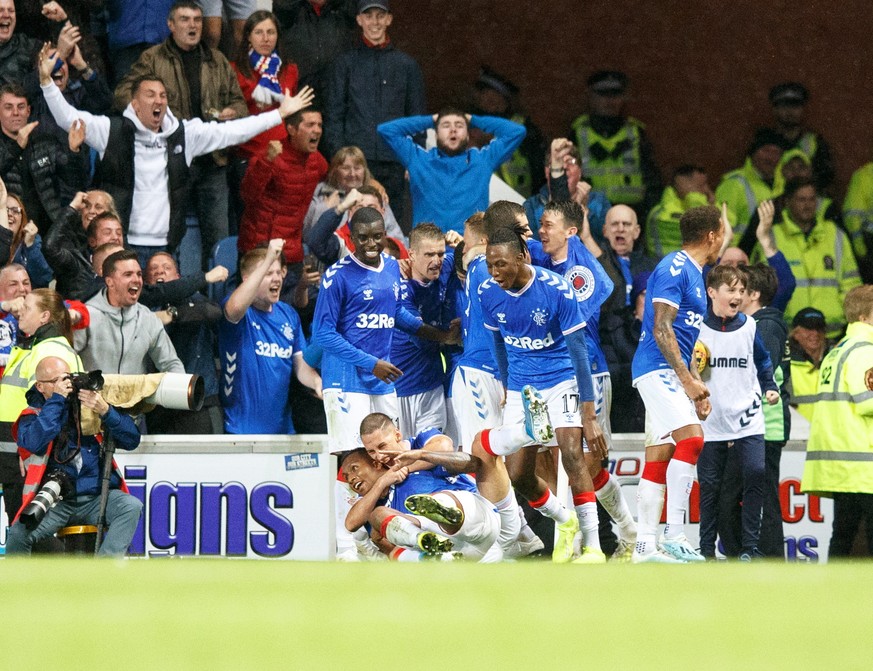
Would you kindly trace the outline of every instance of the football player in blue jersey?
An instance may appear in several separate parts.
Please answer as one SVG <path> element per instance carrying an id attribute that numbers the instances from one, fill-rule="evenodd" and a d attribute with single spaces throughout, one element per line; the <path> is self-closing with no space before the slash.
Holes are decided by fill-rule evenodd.
<path id="1" fill-rule="evenodd" d="M 597 422 L 591 374 L 579 305 L 575 291 L 560 275 L 528 264 L 525 241 L 517 231 L 509 228 L 499 228 L 490 233 L 486 256 L 490 279 L 481 284 L 478 290 L 485 326 L 493 332 L 496 362 L 508 390 L 503 425 L 523 423 L 523 403 L 533 401 L 522 394 L 523 386 L 533 385 L 542 391 L 555 434 L 546 446 L 558 445 L 570 483 L 576 515 L 569 512 L 536 473 L 536 450 L 504 450 L 496 445 L 494 454 L 511 455 L 507 462 L 514 486 L 538 510 L 556 521 L 560 532 L 553 556 L 554 561 L 571 561 L 573 557 L 573 537 L 582 530 L 582 552 L 576 562 L 597 563 L 605 561 L 599 542 L 596 503 L 592 480 L 585 465 L 582 449 L 583 434 L 595 459 L 604 459 L 607 445 Z"/>
<path id="2" fill-rule="evenodd" d="M 395 383 L 399 406 L 399 428 L 405 435 L 415 435 L 428 428 L 446 429 L 447 423 L 443 365 L 439 344 L 400 332 L 395 332 L 392 341 L 390 359 L 404 373 Z M 447 253 L 445 235 L 434 223 L 422 223 L 411 230 L 409 237 L 409 278 L 401 281 L 401 304 L 412 314 L 421 318 L 424 323 L 439 329 L 449 329 L 451 318 L 446 312 L 446 292 L 449 279 L 455 269 L 453 252 Z"/>
<path id="3" fill-rule="evenodd" d="M 405 440 L 387 416 L 377 413 L 366 416 L 359 429 L 366 450 L 350 454 L 342 463 L 346 481 L 362 498 L 353 505 L 346 518 L 346 530 L 353 532 L 370 523 L 383 549 L 400 561 L 419 561 L 424 554 L 437 554 L 453 549 L 465 558 L 487 563 L 517 554 L 520 521 L 519 510 L 502 457 L 490 453 L 485 447 L 492 443 L 517 449 L 537 441 L 538 432 L 552 433 L 546 407 L 534 405 L 526 409 L 523 424 L 486 430 L 476 435 L 470 453 L 454 452 L 450 438 L 432 429 Z M 467 477 L 466 473 L 475 473 L 475 484 Z M 396 547 L 385 546 L 384 540 Z"/>
<path id="4" fill-rule="evenodd" d="M 383 412 L 396 420 L 399 415 L 394 384 L 404 372 L 389 361 L 395 325 L 407 333 L 441 342 L 457 342 L 458 331 L 440 331 L 404 309 L 400 301 L 401 276 L 396 260 L 382 252 L 385 236 L 384 222 L 380 213 L 372 208 L 362 208 L 356 212 L 350 223 L 356 252 L 343 258 L 325 271 L 314 318 L 314 337 L 323 347 L 322 375 L 329 436 L 334 450 L 349 450 L 359 446 L 357 430 L 360 419 L 371 412 Z"/>
<path id="5" fill-rule="evenodd" d="M 584 332 L 588 352 L 595 397 L 596 417 L 603 431 L 607 446 L 611 448 L 610 416 L 612 400 L 611 379 L 601 344 L 599 330 L 600 307 L 611 295 L 614 285 L 604 269 L 578 237 L 579 232 L 588 226 L 587 213 L 577 202 L 568 200 L 546 203 L 539 227 L 540 241 L 529 240 L 528 245 L 533 265 L 543 267 L 561 275 L 576 293 L 580 306 L 580 317 L 585 323 Z M 619 532 L 619 543 L 612 557 L 619 561 L 629 561 L 636 538 L 636 525 L 617 479 L 603 466 L 604 460 L 595 459 L 585 446 L 585 458 L 589 473 L 593 481 L 596 497 L 615 522 Z"/>
<path id="6" fill-rule="evenodd" d="M 460 427 L 459 448 L 469 453 L 475 435 L 481 430 L 498 426 L 501 418 L 504 392 L 492 354 L 492 336 L 484 327 L 477 290 L 480 284 L 490 277 L 485 262 L 485 250 L 487 242 L 484 230 L 484 213 L 476 213 L 465 222 L 464 237 L 464 253 L 466 272 L 464 284 L 464 309 L 461 315 L 461 331 L 463 338 L 463 350 L 452 378 L 451 402 Z"/>
<path id="7" fill-rule="evenodd" d="M 696 365 L 689 365 L 707 306 L 702 271 L 703 265 L 715 263 L 731 236 L 726 216 L 714 206 L 690 208 L 679 220 L 683 248 L 664 257 L 648 280 L 640 341 L 632 365 L 633 383 L 640 393 L 646 408 L 646 461 L 638 489 L 638 535 L 632 558 L 633 563 L 649 562 L 672 563 L 705 560 L 690 544 L 684 534 L 684 522 L 697 461 L 704 442 L 701 422 L 710 412 L 709 392 L 699 375 Z M 657 532 L 663 506 L 665 489 L 668 495 L 667 522 L 661 542 L 657 543 Z"/>
<path id="8" fill-rule="evenodd" d="M 299 317 L 294 309 L 279 300 L 284 273 L 282 252 L 285 240 L 273 239 L 266 248 L 256 248 L 244 255 L 240 264 L 242 282 L 223 304 L 223 318 L 219 325 L 219 347 L 223 377 L 220 392 L 225 414 L 225 431 L 234 434 L 284 434 L 295 433 L 288 405 L 291 377 L 295 375 L 302 384 L 313 389 L 320 397 L 322 382 L 317 372 L 304 361 L 302 354 L 306 344 Z"/>

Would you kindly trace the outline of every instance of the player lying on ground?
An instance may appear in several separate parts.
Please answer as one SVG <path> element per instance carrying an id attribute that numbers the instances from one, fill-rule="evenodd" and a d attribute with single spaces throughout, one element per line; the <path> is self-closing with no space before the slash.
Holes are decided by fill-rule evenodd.
<path id="1" fill-rule="evenodd" d="M 462 557 L 483 562 L 499 561 L 516 544 L 520 526 L 519 511 L 502 458 L 488 454 L 481 444 L 495 434 L 499 442 L 517 444 L 517 449 L 550 438 L 553 433 L 545 405 L 535 405 L 525 412 L 525 425 L 486 430 L 476 435 L 471 454 L 434 449 L 433 442 L 451 446 L 451 442 L 435 430 L 427 431 L 408 441 L 403 441 L 388 417 L 375 412 L 362 422 L 361 435 L 367 448 L 352 451 L 342 463 L 347 483 L 363 497 L 352 507 L 346 519 L 346 528 L 352 533 L 369 523 L 374 531 L 374 538 L 387 553 L 402 561 L 419 561 L 424 557 L 438 555 L 445 559 Z M 476 485 L 463 473 L 476 473 Z"/>

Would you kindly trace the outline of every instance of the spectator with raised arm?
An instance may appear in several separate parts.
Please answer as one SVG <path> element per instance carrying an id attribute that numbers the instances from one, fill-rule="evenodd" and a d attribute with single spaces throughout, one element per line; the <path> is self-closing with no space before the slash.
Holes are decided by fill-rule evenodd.
<path id="1" fill-rule="evenodd" d="M 205 122 L 198 118 L 179 121 L 169 109 L 166 86 L 154 75 L 147 75 L 131 83 L 131 100 L 120 119 L 97 116 L 77 110 L 68 104 L 50 77 L 56 60 L 45 47 L 40 59 L 40 83 L 48 106 L 59 125 L 68 130 L 78 119 L 84 121 L 86 143 L 100 154 L 103 167 L 103 188 L 113 196 L 130 244 L 137 246 L 145 259 L 156 251 L 175 251 L 186 230 L 185 217 L 187 213 L 190 167 L 196 157 L 245 141 L 274 126 L 311 102 L 312 92 L 306 88 L 295 96 L 286 95 L 278 109 L 251 117 L 223 122 Z"/>

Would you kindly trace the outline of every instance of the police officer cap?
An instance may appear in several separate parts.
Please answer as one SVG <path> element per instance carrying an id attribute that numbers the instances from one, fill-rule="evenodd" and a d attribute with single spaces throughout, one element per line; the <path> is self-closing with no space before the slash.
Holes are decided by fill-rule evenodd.
<path id="1" fill-rule="evenodd" d="M 795 82 L 789 82 L 775 85 L 770 91 L 769 96 L 769 100 L 772 105 L 781 105 L 800 106 L 805 104 L 808 100 L 808 91 L 802 84 Z"/>
<path id="2" fill-rule="evenodd" d="M 617 71 L 604 71 L 597 71 L 589 77 L 587 81 L 587 85 L 590 90 L 598 94 L 607 96 L 614 95 L 620 95 L 625 92 L 628 84 L 628 78 L 624 73 Z"/>
<path id="3" fill-rule="evenodd" d="M 518 87 L 512 82 L 486 66 L 482 66 L 479 71 L 478 77 L 475 85 L 477 89 L 481 90 L 486 88 L 494 90 L 507 99 L 519 93 Z"/>
<path id="4" fill-rule="evenodd" d="M 812 307 L 801 309 L 795 316 L 792 323 L 792 327 L 802 327 L 808 329 L 826 331 L 826 320 L 824 314 L 819 310 Z"/>

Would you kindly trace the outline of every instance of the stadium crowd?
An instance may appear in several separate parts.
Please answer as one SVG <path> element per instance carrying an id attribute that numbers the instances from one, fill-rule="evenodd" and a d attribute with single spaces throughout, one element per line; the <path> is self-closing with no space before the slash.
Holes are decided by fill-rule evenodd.
<path id="1" fill-rule="evenodd" d="M 150 3 L 0 0 L 0 259 L 0 478 L 10 521 L 21 506 L 24 481 L 15 422 L 28 406 L 53 407 L 45 384 L 58 385 L 64 371 L 198 373 L 205 381 L 206 401 L 201 411 L 155 410 L 139 425 L 150 433 L 328 434 L 332 450 L 346 455 L 338 482 L 338 554 L 348 560 L 385 554 L 403 560 L 470 558 L 486 561 L 543 550 L 533 509 L 558 525 L 555 561 L 697 561 L 714 556 L 716 534 L 726 554 L 746 559 L 783 554 L 778 488 L 780 453 L 791 433 L 791 405 L 816 427 L 821 369 L 845 334 L 863 339 L 856 326 L 871 319 L 869 295 L 855 289 L 873 278 L 873 162 L 856 170 L 841 202 L 835 195 L 833 159 L 825 138 L 804 124 L 807 89 L 791 81 L 770 91 L 774 123 L 753 133 L 743 164 L 712 185 L 704 166 L 681 164 L 664 183 L 643 123 L 625 113 L 629 80 L 623 72 L 597 71 L 588 78 L 589 107 L 562 137 L 547 139 L 518 105 L 518 89 L 508 78 L 483 66 L 465 107 L 427 108 L 422 69 L 390 41 L 393 17 L 387 0 L 276 0 L 273 12 L 257 9 L 255 0 L 154 0 Z M 648 433 L 637 523 L 605 465 L 613 433 Z M 697 459 L 701 458 L 701 548 L 691 548 L 682 530 Z M 556 498 L 553 452 L 528 449 L 530 444 L 557 447 L 570 480 L 574 511 Z M 642 380 L 669 368 L 677 376 L 663 383 L 682 398 L 662 397 Z M 665 537 L 655 538 L 665 489 L 686 494 L 668 498 Z M 685 407 L 659 424 L 648 417 L 660 403 Z M 866 492 L 853 486 L 817 482 L 816 492 Z M 854 499 L 842 504 L 852 520 L 868 511 Z M 49 368 L 62 372 L 48 383 L 38 375 Z M 530 506 L 525 519 L 512 489 Z M 836 556 L 847 553 L 846 526 Z M 864 404 L 858 395 L 831 401 Z"/>

